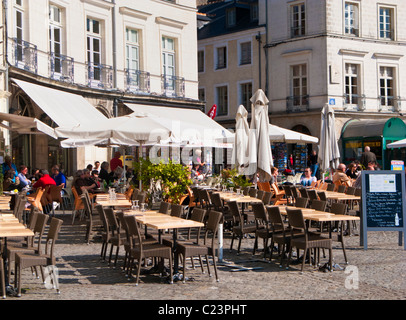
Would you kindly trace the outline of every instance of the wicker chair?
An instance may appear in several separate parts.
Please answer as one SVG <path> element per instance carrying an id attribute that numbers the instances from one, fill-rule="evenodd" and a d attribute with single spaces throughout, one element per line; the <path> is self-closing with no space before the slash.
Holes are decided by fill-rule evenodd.
<path id="1" fill-rule="evenodd" d="M 141 233 L 135 216 L 126 216 L 125 219 L 127 223 L 129 233 L 130 241 L 129 259 L 129 266 L 127 274 L 130 278 L 135 260 L 138 262 L 137 267 L 136 282 L 136 286 L 138 286 L 139 282 L 142 261 L 147 258 L 151 257 L 165 259 L 169 259 L 170 278 L 171 283 L 173 283 L 172 256 L 172 251 L 171 247 L 161 244 L 157 243 L 151 244 L 146 244 Z"/>
<path id="2" fill-rule="evenodd" d="M 6 292 L 5 279 L 4 262 L 2 257 L 0 254 L 0 272 L 1 292 L 3 299 L 6 299 Z"/>
<path id="3" fill-rule="evenodd" d="M 228 206 L 225 206 L 222 201 L 219 193 L 213 192 L 210 196 L 213 206 L 213 207 L 215 211 L 219 211 L 223 213 L 223 216 L 222 221 L 226 226 L 231 228 L 233 220 L 233 217 Z"/>
<path id="4" fill-rule="evenodd" d="M 242 238 L 247 234 L 255 234 L 256 232 L 256 225 L 255 223 L 251 223 L 247 224 L 244 220 L 242 215 L 239 209 L 238 205 L 236 201 L 229 201 L 228 205 L 233 216 L 232 239 L 230 247 L 230 251 L 232 250 L 235 237 L 239 237 L 239 242 L 238 246 L 237 255 L 239 255 L 240 251 Z"/>
<path id="5" fill-rule="evenodd" d="M 326 201 L 320 200 L 313 200 L 311 204 L 310 208 L 314 209 L 318 211 L 326 211 L 327 203 Z"/>
<path id="6" fill-rule="evenodd" d="M 207 264 L 208 272 L 209 276 L 211 276 L 210 270 L 209 255 L 213 256 L 212 257 L 215 272 L 216 280 L 219 281 L 217 270 L 216 259 L 215 255 L 216 251 L 217 235 L 219 223 L 222 218 L 222 213 L 218 211 L 213 210 L 209 212 L 209 214 L 203 244 L 183 243 L 178 243 L 178 250 L 179 254 L 183 257 L 183 282 L 187 281 L 186 280 L 186 258 L 190 257 L 199 256 L 200 261 L 203 272 L 203 265 L 201 257 L 203 255 L 205 255 Z M 211 235 L 211 243 L 208 243 L 209 239 L 209 232 Z"/>
<path id="7" fill-rule="evenodd" d="M 65 213 L 65 209 L 63 203 L 62 195 L 61 193 L 64 186 L 63 184 L 62 184 L 58 186 L 54 185 L 51 185 L 49 189 L 49 193 L 50 199 L 52 206 L 52 211 L 53 215 L 55 215 L 55 211 L 53 203 L 55 202 L 60 204 L 59 205 L 63 208 L 63 213 Z"/>
<path id="8" fill-rule="evenodd" d="M 254 256 L 258 247 L 258 238 L 261 238 L 263 241 L 263 245 L 264 253 L 263 258 L 264 260 L 269 249 L 268 244 L 269 240 L 272 236 L 272 231 L 269 223 L 268 216 L 266 209 L 263 203 L 253 203 L 252 206 L 255 218 L 256 228 L 254 245 L 253 250 L 253 254 Z"/>
<path id="9" fill-rule="evenodd" d="M 184 213 L 184 206 L 180 204 L 171 204 L 170 216 L 177 217 L 181 218 Z"/>
<path id="10" fill-rule="evenodd" d="M 265 192 L 264 190 L 258 190 L 257 193 L 256 198 L 262 201 L 264 196 Z"/>
<path id="11" fill-rule="evenodd" d="M 289 268 L 289 264 L 291 259 L 292 252 L 292 248 L 294 247 L 299 250 L 304 250 L 303 260 L 302 261 L 301 272 L 303 272 L 304 266 L 306 259 L 307 251 L 313 249 L 319 249 L 321 248 L 329 250 L 329 262 L 332 267 L 332 240 L 323 236 L 324 235 L 307 232 L 308 230 L 301 209 L 286 208 L 288 219 L 291 229 L 291 235 L 289 255 L 287 265 L 287 269 Z M 294 236 L 295 231 L 303 232 L 304 236 Z"/>
<path id="12" fill-rule="evenodd" d="M 270 205 L 272 201 L 271 200 L 273 196 L 273 193 L 271 192 L 267 192 L 265 191 L 263 196 L 262 201 L 264 205 Z"/>
<path id="13" fill-rule="evenodd" d="M 160 213 L 167 214 L 171 213 L 169 212 L 171 208 L 171 203 L 163 201 L 161 201 L 159 210 L 157 211 Z"/>
<path id="14" fill-rule="evenodd" d="M 80 197 L 83 203 L 84 207 L 84 212 L 87 220 L 86 221 L 86 232 L 85 241 L 89 244 L 91 239 L 91 235 L 94 227 L 102 227 L 103 224 L 98 215 L 95 215 L 93 210 L 94 206 L 87 190 L 83 190 L 83 192 L 81 196 Z"/>
<path id="15" fill-rule="evenodd" d="M 43 267 L 55 266 L 56 262 L 56 258 L 54 255 L 54 247 L 60 230 L 63 222 L 61 219 L 51 218 L 49 230 L 47 235 L 44 254 L 24 253 L 17 253 L 15 261 L 15 280 L 14 285 L 17 286 L 17 296 L 21 296 L 21 270 L 25 268 L 34 267 L 38 266 L 41 267 L 42 277 L 45 282 Z M 52 281 L 56 289 L 58 294 L 60 293 L 59 287 L 59 283 L 53 268 L 51 268 L 50 273 Z"/>
<path id="16" fill-rule="evenodd" d="M 38 188 L 36 192 L 34 194 L 27 196 L 27 199 L 29 203 L 30 203 L 32 207 L 36 208 L 42 212 L 43 210 L 42 204 L 41 203 L 41 199 L 43 195 L 45 190 L 42 188 Z"/>
<path id="17" fill-rule="evenodd" d="M 308 204 L 309 199 L 308 198 L 298 197 L 295 202 L 295 207 L 300 208 L 306 208 Z"/>

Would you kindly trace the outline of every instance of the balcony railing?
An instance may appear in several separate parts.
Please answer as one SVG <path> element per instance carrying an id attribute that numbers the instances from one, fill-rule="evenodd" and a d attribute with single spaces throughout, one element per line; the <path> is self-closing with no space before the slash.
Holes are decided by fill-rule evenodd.
<path id="1" fill-rule="evenodd" d="M 172 97 L 185 97 L 185 79 L 182 77 L 165 75 L 161 75 L 161 81 L 162 91 L 164 95 Z"/>
<path id="2" fill-rule="evenodd" d="M 309 111 L 309 95 L 301 95 L 299 96 L 290 96 L 286 98 L 287 111 L 288 113 L 293 112 L 302 112 Z"/>
<path id="3" fill-rule="evenodd" d="M 14 60 L 14 64 L 17 68 L 21 69 L 37 74 L 38 70 L 37 46 L 26 41 L 16 38 L 12 38 L 12 44 Z"/>
<path id="4" fill-rule="evenodd" d="M 88 61 L 87 66 L 87 82 L 88 86 L 92 88 L 107 89 L 112 89 L 113 85 L 113 67 L 108 65 L 89 63 Z"/>
<path id="5" fill-rule="evenodd" d="M 148 72 L 138 70 L 130 69 L 125 69 L 126 77 L 126 88 L 128 92 L 137 93 L 150 93 L 150 73 Z"/>
<path id="6" fill-rule="evenodd" d="M 50 75 L 51 79 L 60 81 L 68 83 L 74 83 L 74 58 L 59 54 L 51 53 L 49 57 L 50 61 Z"/>
<path id="7" fill-rule="evenodd" d="M 343 99 L 344 101 L 343 106 L 344 110 L 362 111 L 365 110 L 366 106 L 366 97 L 364 94 L 360 95 L 354 94 L 344 94 Z"/>
<path id="8" fill-rule="evenodd" d="M 400 112 L 401 110 L 401 98 L 399 95 L 398 97 L 392 96 L 380 96 L 378 97 L 379 101 L 379 111 L 388 112 Z"/>

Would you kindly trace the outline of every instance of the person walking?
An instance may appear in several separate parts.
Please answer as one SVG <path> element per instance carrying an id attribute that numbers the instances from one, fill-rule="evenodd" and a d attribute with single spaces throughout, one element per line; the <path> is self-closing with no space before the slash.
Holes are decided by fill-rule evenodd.
<path id="1" fill-rule="evenodd" d="M 376 164 L 377 164 L 377 162 L 376 155 L 372 152 L 370 151 L 370 147 L 368 146 L 367 145 L 364 149 L 364 151 L 361 156 L 360 162 L 363 167 L 366 168 L 367 168 L 369 163 Z"/>

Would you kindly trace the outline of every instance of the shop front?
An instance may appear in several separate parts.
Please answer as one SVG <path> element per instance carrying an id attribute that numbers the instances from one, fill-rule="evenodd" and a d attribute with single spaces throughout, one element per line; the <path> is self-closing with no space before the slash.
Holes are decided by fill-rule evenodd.
<path id="1" fill-rule="evenodd" d="M 341 135 L 343 162 L 348 165 L 350 163 L 356 160 L 360 160 L 363 151 L 366 146 L 370 147 L 371 151 L 375 153 L 379 167 L 385 170 L 390 170 L 391 160 L 399 160 L 395 157 L 400 157 L 399 150 L 394 150 L 386 148 L 386 144 L 406 138 L 406 124 L 401 118 L 391 118 L 390 119 L 368 120 L 353 119 L 348 121 L 343 127 Z"/>

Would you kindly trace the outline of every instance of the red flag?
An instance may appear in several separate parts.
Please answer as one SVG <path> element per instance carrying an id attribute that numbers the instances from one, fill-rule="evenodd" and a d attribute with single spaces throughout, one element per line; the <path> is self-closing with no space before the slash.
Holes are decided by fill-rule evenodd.
<path id="1" fill-rule="evenodd" d="M 215 103 L 210 110 L 208 114 L 209 117 L 213 119 L 216 117 L 217 107 Z"/>

